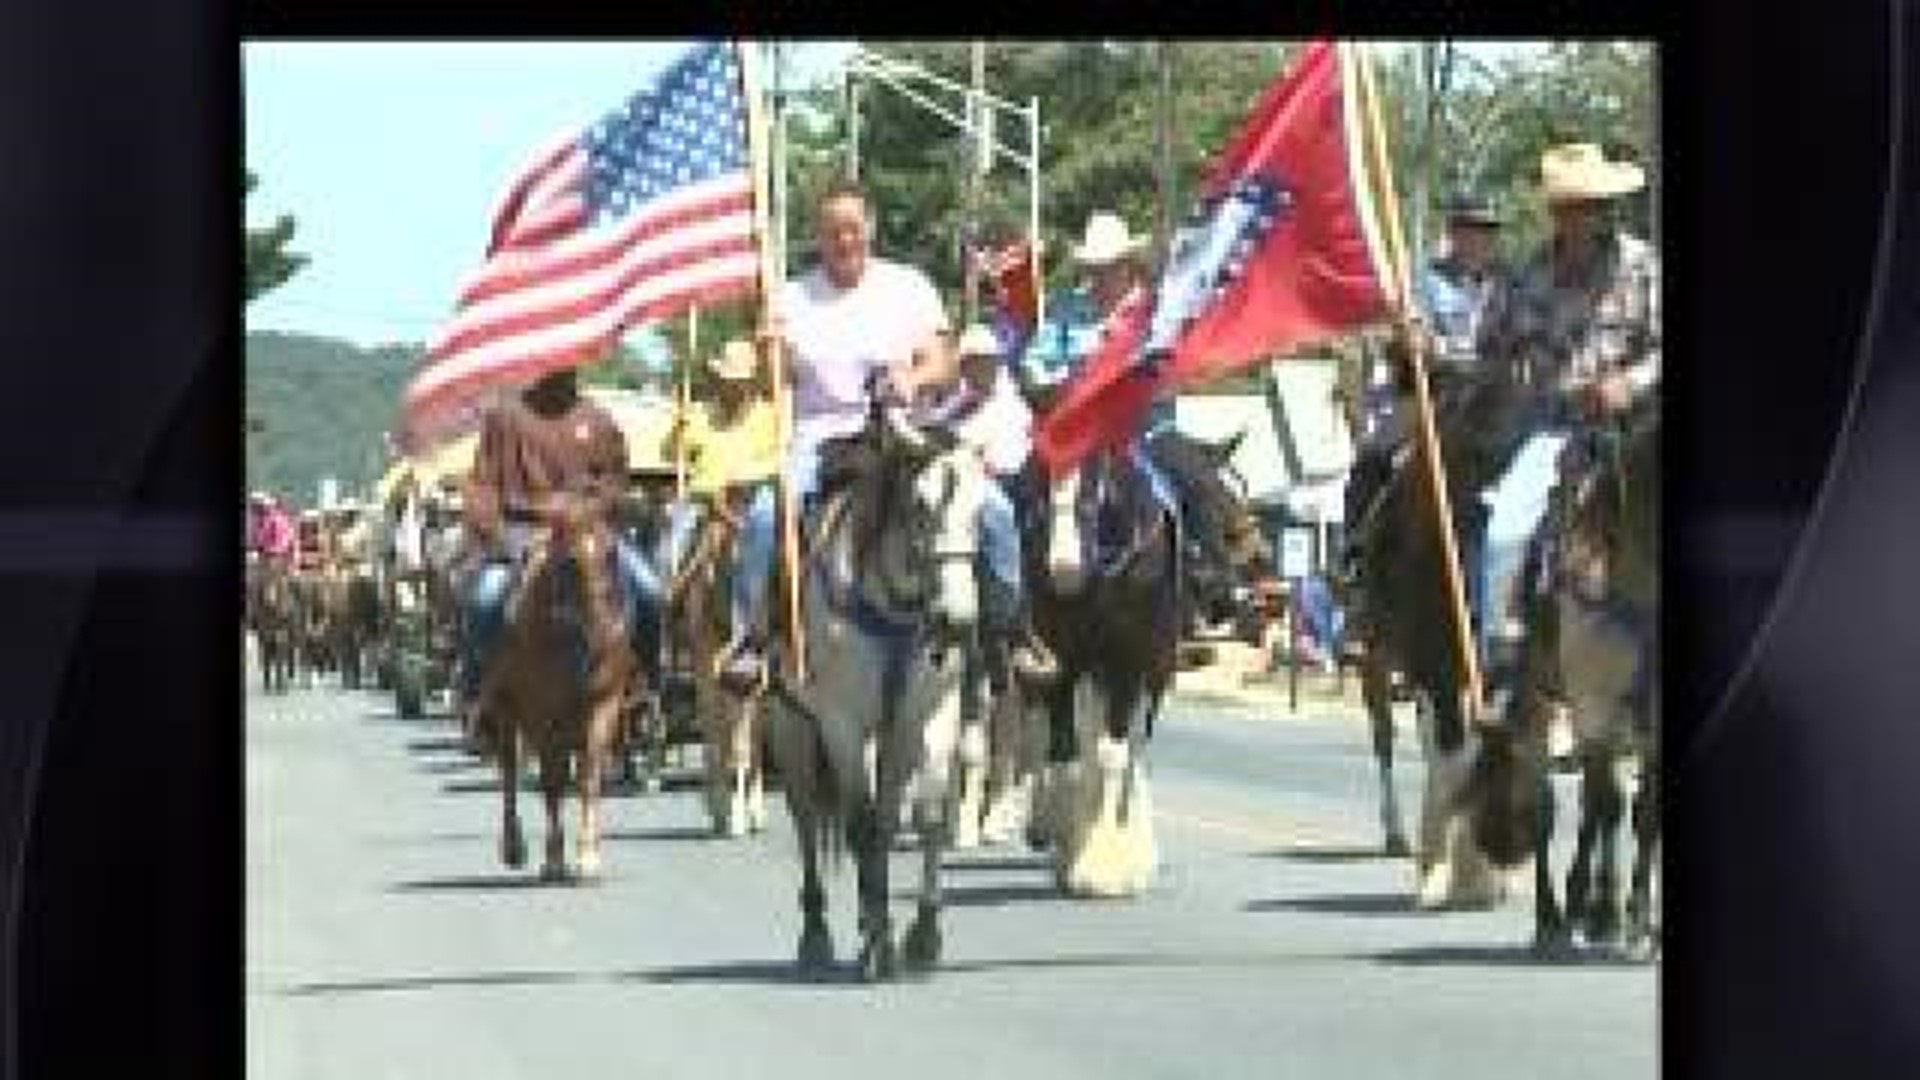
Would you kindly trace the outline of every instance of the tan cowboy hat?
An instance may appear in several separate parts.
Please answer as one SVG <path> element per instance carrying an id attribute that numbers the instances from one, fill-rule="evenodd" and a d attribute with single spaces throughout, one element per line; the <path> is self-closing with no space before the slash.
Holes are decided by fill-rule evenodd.
<path id="1" fill-rule="evenodd" d="M 1611 199 L 1641 190 L 1645 182 L 1644 170 L 1629 162 L 1607 160 L 1598 144 L 1574 143 L 1553 147 L 1544 152 L 1541 159 L 1541 177 L 1547 202 L 1574 202 Z"/>
<path id="2" fill-rule="evenodd" d="M 1145 239 L 1133 237 L 1125 221 L 1114 213 L 1103 211 L 1093 214 L 1088 220 L 1081 243 L 1075 247 L 1072 253 L 1074 261 L 1083 265 L 1107 265 L 1138 254 L 1145 247 Z"/>
<path id="3" fill-rule="evenodd" d="M 956 348 L 956 356 L 963 361 L 972 357 L 988 357 L 998 360 L 1001 354 L 1001 344 L 990 328 L 983 324 L 975 323 L 966 327 L 959 339 Z"/>
<path id="4" fill-rule="evenodd" d="M 727 342 L 719 353 L 709 360 L 709 369 L 719 379 L 731 381 L 747 381 L 756 377 L 758 366 L 758 357 L 751 342 L 737 338 Z"/>

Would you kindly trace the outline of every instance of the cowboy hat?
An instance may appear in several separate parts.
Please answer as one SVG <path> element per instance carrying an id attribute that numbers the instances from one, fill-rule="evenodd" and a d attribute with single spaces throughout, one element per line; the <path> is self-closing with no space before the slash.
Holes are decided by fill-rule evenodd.
<path id="1" fill-rule="evenodd" d="M 963 360 L 972 357 L 988 357 L 998 360 L 1001 355 L 1002 349 L 999 341 L 992 331 L 985 324 L 975 323 L 966 327 L 957 343 L 956 352 L 957 357 Z"/>
<path id="2" fill-rule="evenodd" d="M 1081 243 L 1075 247 L 1072 253 L 1075 262 L 1085 265 L 1106 265 L 1138 254 L 1145 245 L 1144 239 L 1133 237 L 1125 221 L 1116 214 L 1104 211 L 1094 213 L 1088 220 Z"/>
<path id="3" fill-rule="evenodd" d="M 1541 156 L 1541 178 L 1547 202 L 1574 202 L 1610 199 L 1638 191 L 1645 185 L 1645 175 L 1640 167 L 1628 162 L 1607 160 L 1598 144 L 1574 143 L 1549 148 Z"/>
<path id="4" fill-rule="evenodd" d="M 1497 228 L 1505 224 L 1505 220 L 1490 200 L 1477 192 L 1456 192 L 1443 206 L 1444 215 L 1447 223 L 1492 228 Z"/>
<path id="5" fill-rule="evenodd" d="M 719 353 L 709 360 L 709 369 L 719 379 L 731 381 L 744 381 L 753 379 L 757 374 L 758 358 L 751 342 L 737 338 L 727 342 Z"/>

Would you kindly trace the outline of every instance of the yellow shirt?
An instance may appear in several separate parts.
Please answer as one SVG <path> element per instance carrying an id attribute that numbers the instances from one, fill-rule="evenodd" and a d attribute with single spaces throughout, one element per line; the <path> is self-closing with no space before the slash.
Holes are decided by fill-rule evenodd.
<path id="1" fill-rule="evenodd" d="M 726 426 L 717 425 L 712 408 L 697 404 L 688 418 L 685 433 L 690 472 L 689 487 L 694 494 L 715 495 L 735 485 L 771 480 L 780 474 L 783 463 L 778 441 L 778 417 L 770 400 L 756 397 Z M 674 439 L 668 438 L 667 453 L 674 453 Z"/>

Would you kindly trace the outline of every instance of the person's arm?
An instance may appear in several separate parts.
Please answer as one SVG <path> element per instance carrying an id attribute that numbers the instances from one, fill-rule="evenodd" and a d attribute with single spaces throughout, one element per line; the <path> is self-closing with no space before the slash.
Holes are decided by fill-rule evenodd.
<path id="1" fill-rule="evenodd" d="M 910 306 L 906 316 L 917 329 L 917 341 L 903 366 L 895 370 L 895 386 L 907 401 L 912 402 L 925 390 L 948 390 L 959 381 L 959 362 L 946 312 L 934 287 L 924 274 L 914 271 L 904 302 Z"/>
<path id="2" fill-rule="evenodd" d="M 597 520 L 610 522 L 615 520 L 617 507 L 627 492 L 629 481 L 629 454 L 624 434 L 605 411 L 591 406 L 594 435 L 590 445 L 585 496 L 589 511 Z"/>
<path id="3" fill-rule="evenodd" d="M 508 435 L 505 408 L 496 408 L 487 414 L 466 481 L 462 502 L 462 517 L 478 548 L 493 551 L 501 544 L 504 508 L 501 475 L 504 451 Z"/>
<path id="4" fill-rule="evenodd" d="M 1644 319 L 1638 330 L 1637 358 L 1623 368 L 1621 374 L 1626 386 L 1626 400 L 1623 407 L 1656 392 L 1659 386 L 1662 368 L 1662 342 L 1660 296 L 1660 269 L 1656 254 L 1648 252 L 1638 270 L 1633 287 L 1641 293 L 1639 298 Z"/>

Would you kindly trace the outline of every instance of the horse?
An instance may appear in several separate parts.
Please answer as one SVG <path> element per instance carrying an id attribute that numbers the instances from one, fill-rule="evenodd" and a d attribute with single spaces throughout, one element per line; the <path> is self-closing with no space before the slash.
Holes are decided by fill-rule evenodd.
<path id="1" fill-rule="evenodd" d="M 801 622 L 806 632 L 808 666 L 803 683 L 783 671 L 769 676 L 769 745 L 799 842 L 802 864 L 800 970 L 811 978 L 834 962 L 821 875 L 822 854 L 837 863 L 842 833 L 856 860 L 862 945 L 857 968 L 871 983 L 935 969 L 942 951 L 940 855 L 950 835 L 950 777 L 956 748 L 965 643 L 978 623 L 979 601 L 973 567 L 979 550 L 978 517 L 989 479 L 977 458 L 942 431 L 918 432 L 875 397 L 864 430 L 822 445 L 820 504 L 802 566 Z M 898 948 L 893 940 L 889 910 L 889 854 L 908 808 L 922 858 L 917 916 Z"/>
<path id="2" fill-rule="evenodd" d="M 250 596 L 250 622 L 258 643 L 257 650 L 265 693 L 285 693 L 295 674 L 297 644 L 295 636 L 299 616 L 297 598 L 287 569 L 269 562 L 260 565 Z"/>
<path id="3" fill-rule="evenodd" d="M 1546 582 L 1527 607 L 1526 702 L 1516 724 L 1498 731 L 1476 779 L 1481 797 L 1474 824 L 1495 863 L 1516 866 L 1530 856 L 1535 860 L 1535 949 L 1551 955 L 1571 948 L 1575 921 L 1590 946 L 1624 945 L 1629 955 L 1651 960 L 1659 946 L 1651 892 L 1660 831 L 1658 792 L 1660 724 L 1658 595 L 1660 434 L 1658 414 L 1632 417 L 1623 431 L 1605 432 L 1563 458 L 1563 479 L 1548 518 Z M 1581 811 L 1575 849 L 1566 880 L 1566 906 L 1560 906 L 1547 857 L 1557 816 L 1550 780 L 1552 754 L 1544 725 L 1537 721 L 1553 696 L 1567 702 L 1572 721 L 1573 755 L 1580 767 Z M 1635 851 L 1623 922 L 1615 840 L 1627 805 L 1627 765 L 1639 764 L 1631 817 Z"/>
<path id="4" fill-rule="evenodd" d="M 1190 628 L 1201 620 L 1216 623 L 1245 614 L 1254 585 L 1272 572 L 1271 554 L 1248 502 L 1246 484 L 1229 463 L 1244 433 L 1215 444 L 1171 429 L 1147 438 L 1146 454 L 1173 482 L 1180 509 L 1184 577 L 1182 627 Z M 977 787 L 969 782 L 973 769 L 967 750 L 984 735 L 989 751 L 972 751 L 991 762 L 985 784 L 989 800 L 979 838 L 998 844 L 1020 835 L 1030 819 L 1033 788 L 1046 754 L 1045 724 L 1028 724 L 1029 712 L 1023 700 L 1026 690 L 1016 680 L 994 704 L 989 723 L 976 735 L 974 723 L 962 728 L 962 790 L 970 795 Z M 965 847 L 968 804 L 963 804 L 961 833 L 955 846 Z"/>
<path id="5" fill-rule="evenodd" d="M 1363 643 L 1360 660 L 1361 687 L 1381 789 L 1380 818 L 1388 857 L 1415 856 L 1415 898 L 1422 909 L 1497 905 L 1505 889 L 1469 827 L 1466 784 L 1482 746 L 1477 726 L 1469 723 L 1442 558 L 1442 550 L 1423 451 L 1411 439 L 1396 452 L 1396 464 L 1383 476 L 1354 475 L 1349 484 L 1380 483 L 1376 491 L 1358 490 L 1350 503 L 1361 508 L 1353 529 L 1360 546 L 1358 590 L 1349 586 L 1350 633 Z M 1494 473 L 1511 423 L 1510 397 L 1494 384 L 1446 380 L 1435 385 L 1436 417 L 1456 532 L 1465 536 L 1482 512 L 1477 493 Z M 1395 725 L 1392 711 L 1395 674 L 1404 675 L 1415 700 L 1426 772 L 1416 849 L 1409 851 L 1393 776 Z"/>
<path id="6" fill-rule="evenodd" d="M 766 717 L 762 695 L 739 695 L 722 687 L 716 665 L 731 635 L 730 603 L 734 548 L 740 531 L 740 509 L 731 491 L 728 499 L 714 500 L 684 560 L 670 577 L 666 609 L 677 614 L 676 626 L 685 634 L 691 658 L 694 708 L 702 735 L 706 806 L 715 834 L 735 838 L 766 828 L 765 773 L 761 752 L 766 740 Z"/>
<path id="7" fill-rule="evenodd" d="M 523 867 L 527 856 L 516 805 L 523 752 L 535 756 L 548 822 L 541 880 L 593 881 L 601 871 L 599 803 L 604 774 L 614 752 L 626 701 L 638 676 L 638 660 L 630 645 L 612 562 L 615 540 L 612 528 L 575 500 L 557 500 L 544 527 L 534 526 L 514 589 L 510 591 L 500 641 L 480 684 L 476 723 L 490 733 L 502 791 L 501 860 L 510 870 Z M 575 861 L 568 866 L 561 809 L 570 767 L 581 814 Z"/>
<path id="8" fill-rule="evenodd" d="M 1047 519 L 1026 551 L 1036 626 L 1060 661 L 1059 677 L 1040 694 L 1048 732 L 1048 756 L 1027 838 L 1035 847 L 1052 847 L 1056 883 L 1070 895 L 1113 897 L 1138 895 L 1149 885 L 1157 861 L 1144 754 L 1161 703 L 1174 678 L 1185 609 L 1181 528 L 1175 514 L 1161 504 L 1137 449 L 1101 451 L 1053 486 Z"/>

